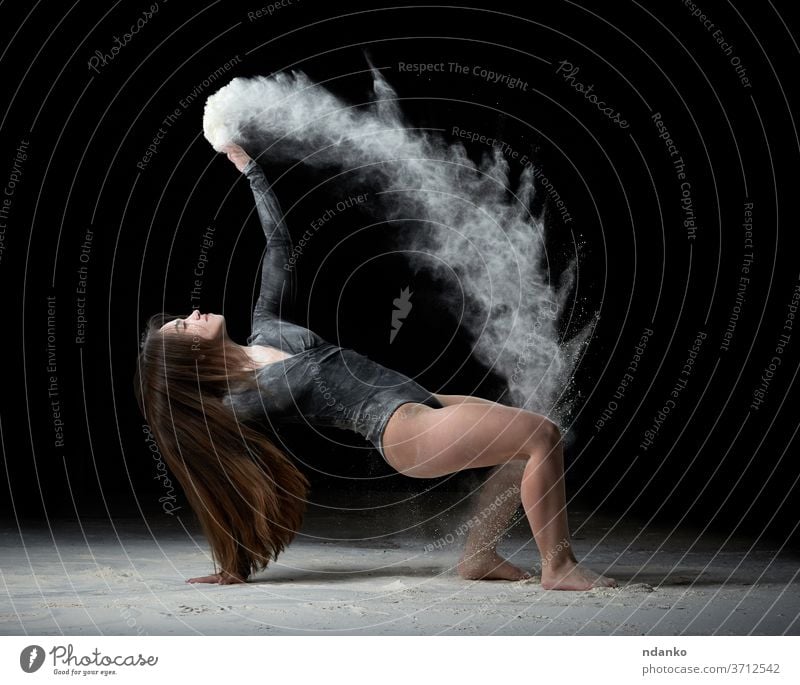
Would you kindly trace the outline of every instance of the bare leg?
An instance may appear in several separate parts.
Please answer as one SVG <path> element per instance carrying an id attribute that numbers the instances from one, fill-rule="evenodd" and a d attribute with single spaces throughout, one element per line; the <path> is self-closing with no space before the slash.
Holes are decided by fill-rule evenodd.
<path id="1" fill-rule="evenodd" d="M 597 574 L 578 563 L 573 553 L 568 528 L 565 491 L 563 479 L 563 449 L 558 428 L 545 417 L 532 412 L 493 403 L 489 406 L 468 402 L 435 409 L 414 402 L 401 406 L 390 419 L 383 436 L 384 452 L 389 463 L 400 472 L 413 477 L 435 477 L 465 469 L 504 464 L 512 460 L 523 460 L 525 464 L 521 486 L 521 500 L 542 559 L 542 585 L 545 589 L 582 590 L 600 586 L 616 586 L 616 580 Z"/>
<path id="2" fill-rule="evenodd" d="M 520 580 L 530 578 L 530 574 L 508 561 L 497 552 L 497 545 L 507 529 L 509 522 L 521 503 L 521 484 L 525 463 L 520 460 L 513 460 L 504 464 L 493 467 L 477 494 L 472 521 L 474 525 L 470 527 L 463 554 L 458 564 L 458 573 L 463 577 L 469 579 L 491 579 Z"/>
<path id="3" fill-rule="evenodd" d="M 569 534 L 564 480 L 563 445 L 558 435 L 557 443 L 551 446 L 544 458 L 537 458 L 535 454 L 528 459 L 523 474 L 522 501 L 541 554 L 541 584 L 544 589 L 581 590 L 604 586 L 616 586 L 616 580 L 598 574 L 579 564 L 574 555 Z"/>
<path id="4" fill-rule="evenodd" d="M 519 459 L 492 467 L 475 496 L 469 530 L 463 553 L 457 565 L 458 574 L 467 579 L 491 579 L 518 580 L 530 578 L 530 574 L 503 558 L 496 549 L 502 535 L 506 530 L 509 522 L 521 504 L 520 489 L 525 463 Z M 455 395 L 435 395 L 445 407 L 467 402 L 493 406 L 499 403 L 471 396 Z"/>

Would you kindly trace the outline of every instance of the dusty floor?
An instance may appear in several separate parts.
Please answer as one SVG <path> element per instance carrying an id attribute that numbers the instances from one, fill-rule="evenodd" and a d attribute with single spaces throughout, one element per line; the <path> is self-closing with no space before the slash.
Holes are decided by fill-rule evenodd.
<path id="1" fill-rule="evenodd" d="M 755 546 L 749 540 L 698 539 L 698 530 L 665 531 L 601 518 L 570 510 L 576 556 L 594 570 L 616 577 L 621 587 L 580 592 L 544 591 L 535 577 L 529 581 L 464 581 L 454 571 L 463 538 L 454 532 L 465 518 L 457 510 L 435 521 L 416 508 L 413 535 L 399 518 L 372 508 L 369 512 L 310 510 L 301 535 L 275 563 L 244 586 L 188 585 L 184 579 L 211 572 L 207 545 L 195 529 L 191 534 L 180 520 L 162 514 L 143 521 L 134 519 L 59 521 L 23 525 L 22 536 L 14 522 L 4 521 L 0 530 L 0 635 L 320 634 L 707 635 L 800 635 L 800 592 L 798 555 Z M 524 568 L 537 570 L 536 548 L 519 524 L 501 544 L 500 551 Z M 437 550 L 431 546 L 438 539 L 444 539 Z"/>

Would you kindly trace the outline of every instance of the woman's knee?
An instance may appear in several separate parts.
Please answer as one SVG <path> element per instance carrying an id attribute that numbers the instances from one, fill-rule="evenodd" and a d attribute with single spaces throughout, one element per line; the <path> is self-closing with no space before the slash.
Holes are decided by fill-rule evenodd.
<path id="1" fill-rule="evenodd" d="M 525 430 L 527 436 L 526 445 L 528 449 L 537 451 L 544 450 L 546 455 L 552 454 L 561 441 L 562 437 L 560 429 L 553 421 L 542 415 L 531 412 L 525 412 L 524 416 Z"/>

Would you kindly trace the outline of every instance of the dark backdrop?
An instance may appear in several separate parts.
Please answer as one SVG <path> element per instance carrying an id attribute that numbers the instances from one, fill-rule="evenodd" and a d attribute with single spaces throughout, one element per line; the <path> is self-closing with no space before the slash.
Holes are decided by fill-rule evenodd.
<path id="1" fill-rule="evenodd" d="M 166 484 L 149 448 L 131 387 L 143 320 L 157 310 L 188 313 L 193 306 L 226 314 L 232 338 L 244 342 L 257 289 L 263 240 L 247 185 L 201 135 L 204 98 L 234 77 L 299 68 L 354 104 L 368 100 L 371 84 L 364 48 L 397 91 L 409 121 L 453 139 L 453 126 L 506 141 L 514 181 L 522 153 L 535 160 L 564 201 L 568 222 L 542 187 L 535 208 L 548 211 L 548 259 L 557 271 L 581 245 L 576 308 L 601 315 L 574 381 L 582 399 L 569 427 L 568 490 L 577 500 L 618 514 L 771 536 L 788 543 L 797 526 L 797 374 L 800 324 L 792 318 L 800 281 L 795 245 L 798 142 L 796 115 L 798 50 L 787 2 L 483 2 L 482 6 L 394 8 L 375 2 L 195 3 L 154 3 L 2 5 L 3 92 L 0 180 L 3 184 L 2 255 L 4 354 L 2 433 L 7 516 L 67 516 L 161 511 Z M 356 209 L 339 216 L 314 235 L 298 264 L 299 289 L 293 316 L 323 336 L 413 376 L 433 391 L 497 398 L 504 384 L 470 356 L 471 343 L 445 302 L 456 293 L 409 269 L 402 257 L 382 255 L 391 244 L 385 225 L 343 240 L 375 219 Z M 394 474 L 358 435 L 331 433 L 291 436 L 321 499 L 370 490 L 420 489 L 432 485 Z M 281 200 L 295 236 L 342 196 L 333 183 L 309 192 L 323 178 L 299 167 L 283 179 Z M 390 345 L 391 300 L 409 283 L 415 292 L 413 313 Z M 191 299 L 193 273 L 209 225 L 214 234 L 198 300 Z M 627 124 L 604 115 L 575 84 L 589 85 Z M 149 6 L 157 10 L 115 55 L 114 44 Z M 419 74 L 400 70 L 399 63 L 444 63 L 447 71 Z M 477 141 L 465 144 L 476 161 L 489 149 Z M 644 335 L 645 343 L 636 372 L 625 375 Z M 657 121 L 659 115 L 678 151 L 672 156 Z M 746 242 L 745 207 L 752 207 L 752 244 Z M 443 488 L 463 488 L 465 475 L 440 483 Z M 269 176 L 287 171 L 264 161 Z M 505 76 L 493 84 L 480 69 Z M 699 339 L 693 365 L 681 373 Z M 683 158 L 685 179 L 673 162 Z"/>

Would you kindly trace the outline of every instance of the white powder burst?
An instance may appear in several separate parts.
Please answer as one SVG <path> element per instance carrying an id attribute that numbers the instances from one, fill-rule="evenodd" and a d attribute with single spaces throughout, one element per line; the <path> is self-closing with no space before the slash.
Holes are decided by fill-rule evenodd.
<path id="1" fill-rule="evenodd" d="M 434 258 L 412 257 L 414 270 L 425 269 L 444 280 L 457 276 L 467 302 L 461 323 L 474 340 L 474 355 L 507 380 L 512 405 L 544 413 L 560 422 L 574 403 L 571 381 L 576 363 L 596 321 L 592 319 L 566 342 L 559 340 L 558 325 L 575 282 L 575 261 L 556 279 L 550 278 L 544 259 L 544 224 L 541 217 L 533 217 L 529 210 L 534 194 L 533 167 L 526 166 L 514 191 L 508 187 L 509 164 L 496 147 L 476 165 L 460 142 L 447 142 L 441 135 L 411 126 L 401 114 L 396 93 L 377 70 L 372 68 L 374 100 L 366 106 L 350 105 L 297 70 L 265 77 L 236 78 L 207 99 L 203 123 L 204 135 L 217 151 L 230 141 L 272 159 L 303 163 L 318 168 L 343 169 L 383 193 L 388 219 L 413 220 L 427 229 L 395 237 L 401 247 L 426 254 Z"/>

